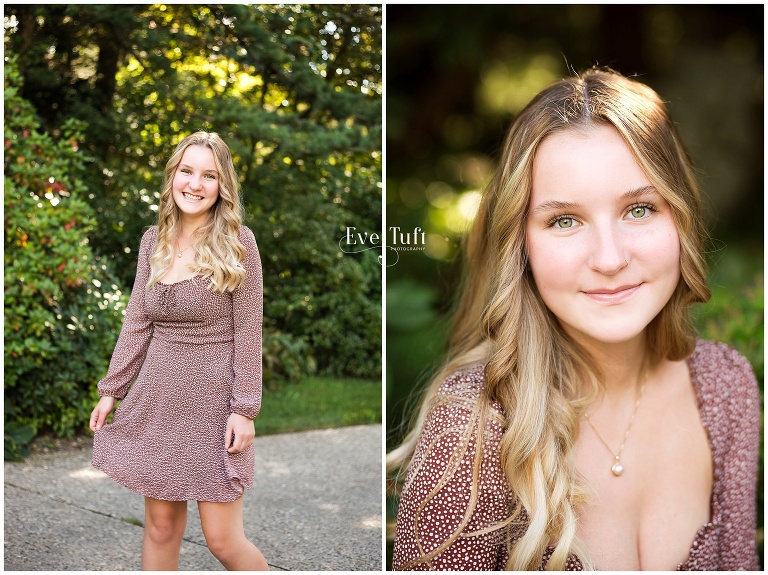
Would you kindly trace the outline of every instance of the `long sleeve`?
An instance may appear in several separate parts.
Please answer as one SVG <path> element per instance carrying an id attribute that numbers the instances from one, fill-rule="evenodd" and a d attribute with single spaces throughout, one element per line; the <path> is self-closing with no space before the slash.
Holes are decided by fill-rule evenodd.
<path id="1" fill-rule="evenodd" d="M 443 383 L 438 396 L 464 397 L 469 401 L 440 401 L 430 412 L 425 422 L 420 440 L 408 470 L 398 509 L 394 547 L 393 568 L 411 570 L 502 570 L 506 561 L 505 530 L 501 529 L 478 535 L 472 532 L 491 527 L 508 518 L 510 511 L 510 494 L 501 468 L 498 450 L 502 432 L 502 425 L 492 418 L 484 427 L 483 450 L 478 474 L 476 503 L 464 527 L 471 496 L 477 444 L 477 431 L 471 415 L 478 388 L 482 381 L 482 368 L 454 375 Z M 458 532 L 459 536 L 428 561 L 411 563 L 437 550 Z M 455 466 L 455 472 L 444 482 L 445 470 Z"/>
<path id="2" fill-rule="evenodd" d="M 729 390 L 724 402 L 729 424 L 728 428 L 727 449 L 723 468 L 722 491 L 719 495 L 721 508 L 722 534 L 720 538 L 721 570 L 759 570 L 755 546 L 756 524 L 756 488 L 758 473 L 758 458 L 760 438 L 760 401 L 756 378 L 747 360 L 732 349 L 723 346 L 723 360 L 733 367 L 723 371 L 722 376 L 724 387 Z"/>
<path id="3" fill-rule="evenodd" d="M 146 314 L 144 298 L 146 285 L 150 274 L 150 259 L 157 237 L 156 227 L 147 230 L 143 235 L 140 246 L 135 280 L 119 337 L 111 359 L 107 375 L 98 384 L 98 392 L 100 396 L 110 396 L 120 399 L 124 398 L 142 366 L 153 332 L 153 324 Z"/>
<path id="4" fill-rule="evenodd" d="M 232 412 L 240 414 L 251 419 L 256 417 L 260 409 L 262 380 L 262 333 L 263 311 L 263 283 L 261 263 L 258 249 L 253 233 L 249 228 L 242 225 L 239 238 L 248 253 L 243 263 L 247 274 L 245 281 L 233 292 L 233 312 L 234 356 L 233 361 L 234 381 L 230 405 Z"/>

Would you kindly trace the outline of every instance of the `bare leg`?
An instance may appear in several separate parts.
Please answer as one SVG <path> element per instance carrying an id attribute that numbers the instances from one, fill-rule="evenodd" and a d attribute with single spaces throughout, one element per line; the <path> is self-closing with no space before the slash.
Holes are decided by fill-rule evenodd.
<path id="1" fill-rule="evenodd" d="M 181 542 L 185 531 L 187 516 L 187 501 L 166 501 L 145 497 L 145 527 L 142 551 L 142 570 L 160 571 L 173 570 L 178 570 Z"/>
<path id="2" fill-rule="evenodd" d="M 269 570 L 269 566 L 261 553 L 245 536 L 243 526 L 243 502 L 242 498 L 236 501 L 224 503 L 199 501 L 198 505 L 201 519 L 202 527 L 209 550 L 222 564 L 228 570 Z"/>

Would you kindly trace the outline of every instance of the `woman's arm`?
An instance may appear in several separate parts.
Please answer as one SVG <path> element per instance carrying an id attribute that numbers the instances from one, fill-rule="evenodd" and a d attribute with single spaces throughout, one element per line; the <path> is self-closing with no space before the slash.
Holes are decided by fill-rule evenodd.
<path id="1" fill-rule="evenodd" d="M 477 459 L 477 432 L 472 415 L 472 403 L 460 402 L 440 403 L 429 413 L 407 474 L 399 505 L 394 545 L 393 568 L 411 570 L 496 570 L 503 567 L 506 561 L 505 546 L 506 532 L 504 528 L 481 534 L 472 533 L 497 525 L 509 516 L 510 497 L 500 463 L 498 449 L 503 427 L 496 421 L 487 421 L 484 427 L 481 456 Z M 449 390 L 466 375 L 460 374 L 447 379 L 440 390 Z M 448 468 L 456 470 L 446 476 Z M 429 555 L 428 561 L 420 560 Z M 475 507 L 470 509 L 472 499 Z"/>
<path id="2" fill-rule="evenodd" d="M 243 225 L 240 232 L 240 240 L 248 252 L 243 264 L 247 273 L 246 279 L 233 293 L 234 356 L 233 360 L 234 382 L 230 402 L 231 412 L 252 420 L 258 414 L 261 402 L 262 363 L 263 282 L 261 264 L 258 248 L 252 231 Z"/>
<path id="3" fill-rule="evenodd" d="M 150 228 L 143 235 L 140 246 L 135 280 L 119 337 L 111 359 L 107 375 L 98 384 L 99 396 L 107 396 L 119 399 L 124 398 L 141 368 L 153 331 L 152 321 L 147 317 L 145 307 L 145 289 L 150 273 L 150 258 L 158 235 L 155 228 Z"/>
<path id="4" fill-rule="evenodd" d="M 722 533 L 720 537 L 720 548 L 722 561 L 719 570 L 759 570 L 756 552 L 756 491 L 760 437 L 760 399 L 755 375 L 748 361 L 735 351 L 729 348 L 724 351 L 726 365 L 733 365 L 732 369 L 723 371 L 723 379 L 732 378 L 731 382 L 722 386 L 728 389 L 727 407 L 729 422 L 728 449 L 723 470 L 722 517 Z"/>

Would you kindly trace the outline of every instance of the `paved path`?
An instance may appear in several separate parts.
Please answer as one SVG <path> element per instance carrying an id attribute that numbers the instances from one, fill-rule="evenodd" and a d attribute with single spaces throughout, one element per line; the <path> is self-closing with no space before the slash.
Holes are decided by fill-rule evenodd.
<path id="1" fill-rule="evenodd" d="M 268 436 L 255 439 L 256 462 L 254 488 L 245 493 L 244 523 L 247 536 L 261 549 L 273 570 L 307 570 L 382 571 L 382 426 L 376 425 Z M 143 498 L 120 486 L 90 465 L 90 447 L 33 455 L 22 463 L 4 463 L 4 490 L 5 570 L 37 571 L 139 570 L 143 529 Z M 225 570 L 206 549 L 196 504 L 191 501 L 179 570 Z"/>

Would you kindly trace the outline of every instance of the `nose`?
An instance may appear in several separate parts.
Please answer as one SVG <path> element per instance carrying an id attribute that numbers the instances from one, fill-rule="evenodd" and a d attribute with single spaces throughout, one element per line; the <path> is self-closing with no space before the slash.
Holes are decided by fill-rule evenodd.
<path id="1" fill-rule="evenodd" d="M 607 224 L 602 226 L 598 225 L 593 228 L 593 233 L 591 251 L 589 262 L 590 267 L 601 274 L 611 276 L 617 273 L 629 264 L 629 258 L 626 252 L 627 243 L 618 226 Z"/>
<path id="2" fill-rule="evenodd" d="M 202 179 L 198 176 L 194 176 L 189 180 L 188 184 L 189 188 L 196 191 L 200 190 L 202 187 Z"/>

